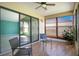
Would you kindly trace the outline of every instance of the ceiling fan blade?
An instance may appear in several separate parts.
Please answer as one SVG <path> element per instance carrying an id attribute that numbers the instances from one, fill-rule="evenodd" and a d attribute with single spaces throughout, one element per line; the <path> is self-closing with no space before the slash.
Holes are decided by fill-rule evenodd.
<path id="1" fill-rule="evenodd" d="M 55 6 L 55 4 L 45 4 L 48 6 Z"/>
<path id="2" fill-rule="evenodd" d="M 41 7 L 42 5 L 39 6 L 34 9 L 37 9 Z"/>
<path id="3" fill-rule="evenodd" d="M 42 3 L 40 2 L 34 2 L 40 4 Z"/>
<path id="4" fill-rule="evenodd" d="M 35 3 L 42 4 L 46 4 L 46 2 L 37 2 Z"/>

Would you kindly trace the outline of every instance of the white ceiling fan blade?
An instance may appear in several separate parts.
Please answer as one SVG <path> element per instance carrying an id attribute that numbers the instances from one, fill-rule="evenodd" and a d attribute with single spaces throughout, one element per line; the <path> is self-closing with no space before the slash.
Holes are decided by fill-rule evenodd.
<path id="1" fill-rule="evenodd" d="M 34 9 L 37 9 L 41 7 L 42 5 L 39 6 Z"/>
<path id="2" fill-rule="evenodd" d="M 55 6 L 55 4 L 45 4 L 48 6 Z"/>

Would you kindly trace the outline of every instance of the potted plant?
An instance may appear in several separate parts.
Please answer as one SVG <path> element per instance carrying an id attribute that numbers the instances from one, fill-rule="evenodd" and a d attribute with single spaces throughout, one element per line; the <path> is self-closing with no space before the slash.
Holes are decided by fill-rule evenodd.
<path id="1" fill-rule="evenodd" d="M 63 35 L 63 39 L 66 40 L 71 44 L 75 43 L 74 42 L 75 36 L 75 30 L 69 29 L 65 30 L 64 29 Z"/>

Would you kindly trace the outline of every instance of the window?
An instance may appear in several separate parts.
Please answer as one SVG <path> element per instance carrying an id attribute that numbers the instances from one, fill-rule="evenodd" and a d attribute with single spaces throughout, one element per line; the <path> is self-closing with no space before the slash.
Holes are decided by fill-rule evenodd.
<path id="1" fill-rule="evenodd" d="M 46 35 L 49 37 L 56 37 L 56 18 L 52 18 L 54 19 L 47 19 L 46 22 Z"/>
<path id="2" fill-rule="evenodd" d="M 57 38 L 63 38 L 62 35 L 64 30 L 68 30 L 72 29 L 72 25 L 73 21 L 72 23 L 73 19 L 73 16 L 64 16 L 60 17 L 49 19 L 46 20 L 46 35 L 49 37 L 54 37 L 52 38 L 57 37 L 55 38 L 59 37 Z"/>
<path id="3" fill-rule="evenodd" d="M 72 24 L 73 16 L 65 16 L 61 17 L 58 17 L 58 37 L 62 38 L 62 34 L 64 30 L 68 30 L 72 29 Z"/>

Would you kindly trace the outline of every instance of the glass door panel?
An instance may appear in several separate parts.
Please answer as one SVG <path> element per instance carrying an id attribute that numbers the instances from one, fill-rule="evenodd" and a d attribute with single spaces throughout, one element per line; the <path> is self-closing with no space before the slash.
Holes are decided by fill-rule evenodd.
<path id="1" fill-rule="evenodd" d="M 21 15 L 20 16 L 20 44 L 23 45 L 29 43 L 30 43 L 30 17 L 29 16 Z"/>
<path id="2" fill-rule="evenodd" d="M 7 51 L 10 51 L 11 49 L 11 48 L 9 40 L 16 37 L 19 39 L 18 36 L 19 38 L 19 14 L 15 12 L 13 12 L 9 10 L 1 8 L 1 12 L 0 16 L 1 14 L 0 25 L 0 34 L 1 38 L 0 36 L 1 42 L 1 46 L 0 50 L 1 48 L 1 53 L 3 53 Z"/>
<path id="3" fill-rule="evenodd" d="M 39 24 L 38 26 L 39 22 L 38 24 L 38 19 L 34 18 L 31 19 L 32 31 L 32 42 L 39 40 Z"/>

